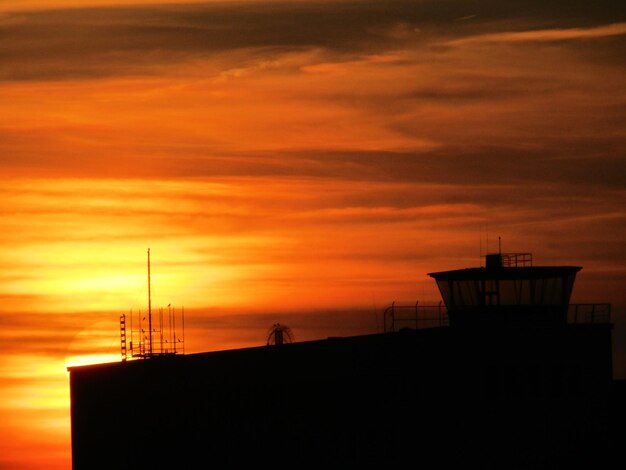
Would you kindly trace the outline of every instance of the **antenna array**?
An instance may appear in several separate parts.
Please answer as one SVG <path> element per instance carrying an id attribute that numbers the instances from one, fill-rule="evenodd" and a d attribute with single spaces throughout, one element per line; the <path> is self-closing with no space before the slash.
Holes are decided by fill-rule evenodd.
<path id="1" fill-rule="evenodd" d="M 177 309 L 168 304 L 167 309 L 159 308 L 158 317 L 153 323 L 153 317 L 151 297 L 151 282 L 150 249 L 147 250 L 148 260 L 147 264 L 148 270 L 148 311 L 146 316 L 140 309 L 136 314 L 131 310 L 128 317 L 123 313 L 120 317 L 120 342 L 122 361 L 126 361 L 130 354 L 130 358 L 149 358 L 157 356 L 173 355 L 179 353 L 184 354 L 184 307 Z M 127 320 L 130 328 L 130 339 L 127 333 Z"/>

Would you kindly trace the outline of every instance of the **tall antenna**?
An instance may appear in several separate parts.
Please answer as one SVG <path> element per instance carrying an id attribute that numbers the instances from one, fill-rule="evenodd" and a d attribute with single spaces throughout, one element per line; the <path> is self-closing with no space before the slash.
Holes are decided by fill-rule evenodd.
<path id="1" fill-rule="evenodd" d="M 149 353 L 151 356 L 153 352 L 152 341 L 152 326 L 151 303 L 151 290 L 150 267 L 150 250 L 148 247 L 147 256 L 148 278 L 148 309 L 149 331 Z"/>

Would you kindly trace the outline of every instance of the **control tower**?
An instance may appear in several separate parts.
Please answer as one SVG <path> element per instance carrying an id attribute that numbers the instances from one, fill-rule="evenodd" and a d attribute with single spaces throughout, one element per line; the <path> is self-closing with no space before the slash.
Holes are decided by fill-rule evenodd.
<path id="1" fill-rule="evenodd" d="M 471 268 L 429 273 L 435 279 L 444 302 L 446 306 L 451 327 L 459 327 L 531 324 L 536 325 L 567 325 L 568 307 L 576 275 L 582 268 L 577 266 L 532 266 L 532 254 L 527 253 L 487 254 L 485 267 Z"/>

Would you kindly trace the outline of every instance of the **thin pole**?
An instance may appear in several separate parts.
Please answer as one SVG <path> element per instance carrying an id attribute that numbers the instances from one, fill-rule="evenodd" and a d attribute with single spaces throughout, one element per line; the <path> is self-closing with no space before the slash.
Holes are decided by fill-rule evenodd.
<path id="1" fill-rule="evenodd" d="M 483 267 L 482 266 L 482 225 L 480 225 L 479 228 L 479 266 Z"/>
<path id="2" fill-rule="evenodd" d="M 145 350 L 145 339 L 144 330 L 142 324 L 143 319 L 141 309 L 139 309 L 139 318 L 138 316 L 139 323 L 139 327 L 138 331 L 139 335 L 139 352 L 142 356 Z"/>
<path id="3" fill-rule="evenodd" d="M 176 334 L 175 313 L 175 308 L 172 308 L 172 315 L 173 335 L 173 343 L 174 353 L 177 353 L 177 338 Z"/>
<path id="4" fill-rule="evenodd" d="M 150 267 L 150 248 L 147 252 L 148 260 L 148 265 L 147 263 L 148 269 L 148 304 L 149 312 L 148 310 L 149 322 L 149 354 L 151 357 L 153 352 L 152 345 L 152 326 L 151 303 L 151 290 Z"/>
<path id="5" fill-rule="evenodd" d="M 182 333 L 183 339 L 182 344 L 183 350 L 183 354 L 185 354 L 185 329 L 184 310 L 184 305 L 182 308 L 182 328 L 183 332 Z"/>
<path id="6" fill-rule="evenodd" d="M 489 231 L 488 222 L 486 225 L 486 253 L 489 254 Z"/>

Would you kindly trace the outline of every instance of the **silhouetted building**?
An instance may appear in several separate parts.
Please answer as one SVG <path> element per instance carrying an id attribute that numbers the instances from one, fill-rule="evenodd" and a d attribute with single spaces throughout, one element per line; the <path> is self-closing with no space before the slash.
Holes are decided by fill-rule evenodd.
<path id="1" fill-rule="evenodd" d="M 568 304 L 578 267 L 534 267 L 527 257 L 500 254 L 488 257 L 486 267 L 433 273 L 447 308 L 449 326 L 409 328 L 384 333 L 197 354 L 156 356 L 141 360 L 70 368 L 73 468 L 228 468 L 249 464 L 285 467 L 379 465 L 383 468 L 424 465 L 442 468 L 457 464 L 473 468 L 553 468 L 603 465 L 613 454 L 619 438 L 614 421 L 623 415 L 616 405 L 612 366 L 611 326 L 608 306 Z M 414 326 L 425 324 L 416 305 Z M 399 317 L 401 308 L 388 311 Z"/>

